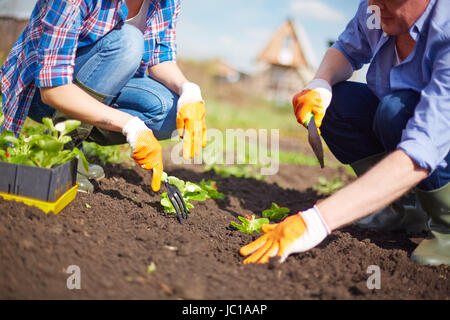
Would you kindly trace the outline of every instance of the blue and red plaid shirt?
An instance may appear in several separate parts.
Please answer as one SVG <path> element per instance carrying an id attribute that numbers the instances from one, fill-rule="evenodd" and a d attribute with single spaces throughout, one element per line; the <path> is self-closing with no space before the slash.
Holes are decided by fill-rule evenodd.
<path id="1" fill-rule="evenodd" d="M 32 100 L 37 88 L 59 86 L 72 83 L 75 60 L 77 48 L 89 45 L 97 41 L 119 24 L 126 20 L 128 10 L 124 0 L 38 0 L 29 22 L 13 47 L 0 71 L 2 96 L 3 100 L 2 111 L 5 117 L 0 130 L 9 130 L 18 135 L 25 120 Z M 176 61 L 176 39 L 175 28 L 178 14 L 180 10 L 180 0 L 150 0 L 150 5 L 147 17 L 147 29 L 144 35 L 145 49 L 138 74 L 143 75 L 148 67 L 167 61 Z"/>

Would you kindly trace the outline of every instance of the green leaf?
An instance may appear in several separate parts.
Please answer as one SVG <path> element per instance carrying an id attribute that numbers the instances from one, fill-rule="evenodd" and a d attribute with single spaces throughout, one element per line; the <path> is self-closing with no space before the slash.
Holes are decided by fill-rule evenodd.
<path id="1" fill-rule="evenodd" d="M 216 182 L 212 180 L 207 180 L 209 181 L 202 180 L 199 184 L 200 187 L 208 193 L 208 197 L 214 199 L 225 199 L 225 195 L 222 193 L 218 192 L 216 184 Z"/>
<path id="2" fill-rule="evenodd" d="M 164 182 L 168 177 L 167 173 L 165 172 L 163 172 L 161 178 L 161 182 Z"/>
<path id="3" fill-rule="evenodd" d="M 7 160 L 6 151 L 1 149 L 0 150 L 0 159 L 5 162 L 7 162 Z"/>
<path id="4" fill-rule="evenodd" d="M 81 122 L 77 120 L 67 120 L 63 122 L 58 124 L 57 123 L 57 128 L 61 123 L 62 125 L 62 129 L 60 132 L 60 137 L 65 135 L 71 132 L 77 128 L 81 125 Z"/>
<path id="5" fill-rule="evenodd" d="M 71 140 L 72 142 L 72 138 L 69 136 L 61 136 L 58 140 L 64 145 L 70 142 Z"/>
<path id="6" fill-rule="evenodd" d="M 185 185 L 184 181 L 173 176 L 169 176 L 168 179 L 169 183 L 174 185 L 182 192 L 184 191 Z"/>
<path id="7" fill-rule="evenodd" d="M 41 146 L 42 150 L 53 153 L 57 153 L 58 151 L 62 151 L 64 144 L 60 142 L 56 141 L 45 141 Z"/>
<path id="8" fill-rule="evenodd" d="M 189 192 L 192 193 L 197 192 L 201 192 L 203 191 L 201 187 L 198 185 L 194 183 L 190 182 L 185 182 L 185 187 L 184 185 L 185 192 Z"/>
<path id="9" fill-rule="evenodd" d="M 152 272 L 156 271 L 156 266 L 154 262 L 150 262 L 152 263 L 147 267 L 147 274 L 151 274 Z"/>
<path id="10" fill-rule="evenodd" d="M 162 194 L 161 195 L 161 200 L 160 202 L 162 206 L 163 206 L 165 211 L 169 213 L 174 213 L 176 212 L 169 199 L 168 196 L 167 192 L 166 192 Z"/>
<path id="11" fill-rule="evenodd" d="M 33 166 L 37 166 L 31 161 L 30 161 L 26 155 L 19 155 L 17 156 L 13 156 L 9 157 L 10 161 L 8 161 L 8 162 L 16 164 L 21 164 Z"/>
<path id="12" fill-rule="evenodd" d="M 204 201 L 208 199 L 209 199 L 208 195 L 206 192 L 196 193 L 189 192 L 183 195 L 183 197 L 189 201 Z"/>
<path id="13" fill-rule="evenodd" d="M 77 148 L 74 148 L 72 151 L 72 152 L 74 155 L 79 157 L 79 160 L 81 160 L 83 164 L 84 169 L 87 171 L 89 170 L 89 164 L 82 151 Z"/>
<path id="14" fill-rule="evenodd" d="M 47 117 L 46 117 L 42 119 L 42 123 L 49 129 L 52 135 L 55 135 L 56 132 L 52 119 L 51 119 Z"/>
<path id="15" fill-rule="evenodd" d="M 264 224 L 269 224 L 269 220 L 266 218 L 255 219 L 255 215 L 252 215 L 250 219 L 249 219 L 242 217 L 238 217 L 238 219 L 242 221 L 241 225 L 235 222 L 231 222 L 232 227 L 233 226 L 240 231 L 246 234 L 250 234 L 254 232 L 262 233 L 261 230 L 261 226 Z"/>
<path id="16" fill-rule="evenodd" d="M 286 217 L 287 217 L 290 211 L 290 209 L 285 207 L 280 207 L 275 203 L 271 203 L 271 208 L 263 211 L 262 214 L 263 216 L 268 218 L 272 221 L 277 220 L 282 220 Z"/>
<path id="17" fill-rule="evenodd" d="M 17 145 L 19 143 L 19 139 L 17 138 L 13 135 L 6 135 L 6 136 L 2 138 L 2 142 L 3 140 L 5 143 L 14 144 L 12 145 Z"/>

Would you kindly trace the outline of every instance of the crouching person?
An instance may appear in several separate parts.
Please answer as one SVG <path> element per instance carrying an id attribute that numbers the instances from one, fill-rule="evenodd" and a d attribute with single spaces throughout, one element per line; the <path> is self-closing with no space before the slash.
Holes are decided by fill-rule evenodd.
<path id="1" fill-rule="evenodd" d="M 161 148 L 158 140 L 170 138 L 176 128 L 184 139 L 183 152 L 185 158 L 194 157 L 206 143 L 205 110 L 200 88 L 187 80 L 175 62 L 176 58 L 175 28 L 180 6 L 180 0 L 165 0 L 161 1 L 143 0 L 96 1 L 78 0 L 38 0 L 28 24 L 12 49 L 1 69 L 1 74 L 4 121 L 0 130 L 8 129 L 18 135 L 27 116 L 40 123 L 44 117 L 51 117 L 55 123 L 71 118 L 79 120 L 83 123 L 74 133 L 72 147 L 79 146 L 85 141 L 95 142 L 101 145 L 114 145 L 128 142 L 132 148 L 134 160 L 144 169 L 153 169 L 152 189 L 158 192 L 163 168 Z M 104 174 L 102 167 L 90 165 L 89 171 L 79 168 L 77 179 L 81 191 L 92 192 L 93 187 L 88 178 L 102 178 Z M 200 134 L 193 134 L 194 124 L 200 128 Z"/>
<path id="2" fill-rule="evenodd" d="M 297 121 L 306 126 L 309 114 L 314 113 L 314 120 L 329 148 L 340 161 L 353 167 L 358 175 L 358 179 L 308 210 L 287 218 L 278 225 L 265 225 L 262 229 L 266 234 L 241 249 L 241 255 L 251 255 L 243 262 L 250 263 L 263 263 L 273 256 L 281 256 L 283 262 L 290 254 L 306 251 L 318 245 L 333 230 L 358 220 L 398 200 L 389 217 L 377 217 L 366 223 L 369 227 L 384 230 L 420 230 L 427 221 L 434 238 L 422 241 L 412 254 L 412 260 L 420 264 L 433 265 L 450 264 L 450 40 L 448 30 L 450 15 L 444 0 L 361 1 L 358 12 L 334 46 L 328 50 L 313 81 L 292 100 Z M 366 84 L 347 82 L 353 71 L 370 62 Z M 368 5 L 377 5 L 381 14 L 381 29 L 369 28 L 368 20 L 371 14 Z"/>

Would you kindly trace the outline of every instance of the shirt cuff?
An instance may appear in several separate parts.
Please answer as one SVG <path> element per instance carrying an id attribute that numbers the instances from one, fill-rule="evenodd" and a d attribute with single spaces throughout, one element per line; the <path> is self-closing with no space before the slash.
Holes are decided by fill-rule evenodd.
<path id="1" fill-rule="evenodd" d="M 35 83 L 39 88 L 46 87 L 54 87 L 69 84 L 73 82 L 73 78 L 75 59 L 75 48 L 65 48 L 51 49 L 42 49 L 38 50 L 39 60 L 40 64 L 35 77 L 36 78 Z"/>
<path id="2" fill-rule="evenodd" d="M 398 144 L 397 148 L 403 150 L 409 157 L 413 159 L 416 164 L 422 168 L 428 170 L 430 174 L 436 169 L 440 161 L 436 158 L 437 151 L 432 145 L 431 143 L 420 143 L 415 139 L 408 139 L 403 141 Z"/>
<path id="3" fill-rule="evenodd" d="M 43 66 L 40 70 L 35 82 L 36 86 L 40 88 L 53 87 L 69 84 L 73 82 L 73 67 L 70 65 L 62 65 L 60 66 Z"/>

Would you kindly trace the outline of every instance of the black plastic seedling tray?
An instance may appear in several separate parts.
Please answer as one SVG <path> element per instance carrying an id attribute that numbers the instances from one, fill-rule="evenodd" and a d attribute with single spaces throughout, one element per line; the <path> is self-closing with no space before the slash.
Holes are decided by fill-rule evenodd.
<path id="1" fill-rule="evenodd" d="M 42 168 L 19 164 L 13 164 L 4 162 L 0 162 L 0 192 L 32 198 L 49 202 L 54 202 L 67 191 L 76 184 L 77 164 L 79 159 L 75 158 L 70 161 L 50 169 Z"/>

